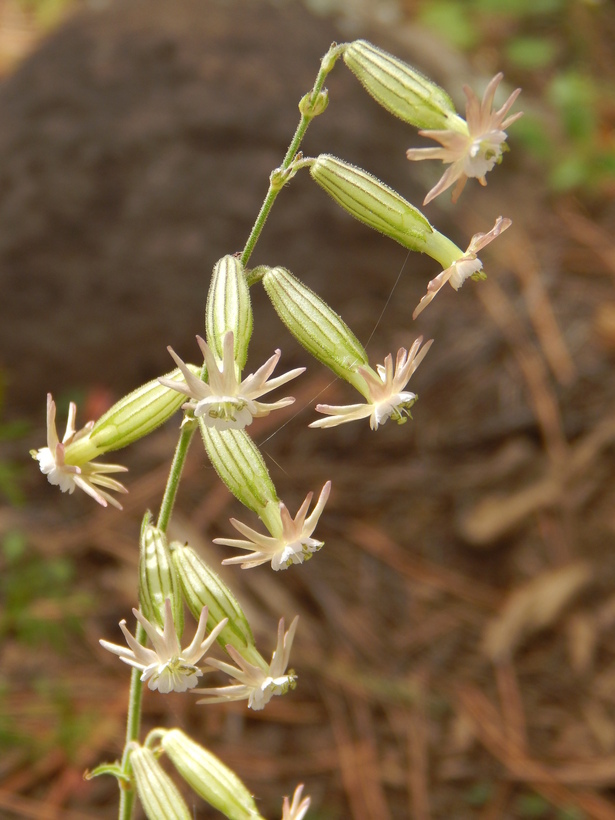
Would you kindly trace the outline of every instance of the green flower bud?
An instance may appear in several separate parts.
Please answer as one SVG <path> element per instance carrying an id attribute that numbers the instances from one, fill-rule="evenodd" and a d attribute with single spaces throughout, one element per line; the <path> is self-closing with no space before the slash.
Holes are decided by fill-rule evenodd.
<path id="1" fill-rule="evenodd" d="M 223 358 L 223 339 L 227 332 L 232 331 L 234 335 L 234 358 L 240 372 L 246 364 L 253 323 L 253 318 L 249 291 L 243 266 L 239 259 L 233 256 L 227 255 L 217 262 L 214 267 L 207 300 L 205 321 L 207 342 L 220 362 Z"/>
<path id="2" fill-rule="evenodd" d="M 268 520 L 267 506 L 273 504 L 277 510 L 279 500 L 262 455 L 244 429 L 229 429 L 219 430 L 206 425 L 201 418 L 199 424 L 206 451 L 211 462 L 222 481 L 239 501 L 258 515 L 264 522 Z"/>
<path id="3" fill-rule="evenodd" d="M 169 419 L 181 406 L 186 397 L 174 389 L 161 385 L 157 379 L 143 385 L 117 402 L 96 422 L 87 436 L 78 439 L 66 448 L 66 462 L 78 466 L 106 452 L 120 449 L 149 434 Z M 183 375 L 178 368 L 163 377 L 178 382 L 183 381 Z M 200 373 L 196 367 L 190 366 L 195 373 Z"/>
<path id="4" fill-rule="evenodd" d="M 141 531 L 139 565 L 139 599 L 141 611 L 146 619 L 164 629 L 165 600 L 170 598 L 176 634 L 181 639 L 184 625 L 183 604 L 179 580 L 174 566 L 165 533 L 150 523 L 151 514 L 146 513 Z"/>
<path id="5" fill-rule="evenodd" d="M 434 230 L 423 214 L 395 191 L 367 172 L 330 155 L 323 154 L 317 157 L 309 168 L 313 178 L 338 204 L 359 221 L 395 240 L 405 247 L 422 253 L 428 236 Z"/>
<path id="6" fill-rule="evenodd" d="M 214 755 L 198 744 L 178 728 L 163 733 L 160 742 L 163 749 L 180 775 L 196 793 L 230 820 L 262 820 L 262 815 L 258 812 L 254 799 L 246 787 L 236 774 Z"/>
<path id="7" fill-rule="evenodd" d="M 335 373 L 351 383 L 364 384 L 356 372 L 357 368 L 368 364 L 367 352 L 345 323 L 321 298 L 284 268 L 277 267 L 268 270 L 262 277 L 262 283 L 277 313 L 290 332 L 309 353 L 328 367 Z"/>
<path id="8" fill-rule="evenodd" d="M 403 120 L 421 129 L 448 129 L 455 126 L 450 123 L 457 121 L 457 131 L 460 127 L 463 134 L 463 121 L 457 114 L 452 100 L 444 90 L 408 64 L 364 40 L 357 40 L 347 45 L 343 54 L 344 61 L 372 97 L 389 112 Z"/>
<path id="9" fill-rule="evenodd" d="M 180 582 L 184 598 L 191 613 L 198 619 L 204 606 L 208 606 L 208 633 L 224 619 L 228 617 L 228 623 L 218 636 L 217 640 L 223 648 L 230 643 L 243 655 L 248 648 L 255 646 L 254 638 L 245 614 L 232 592 L 217 574 L 188 546 L 174 541 L 171 545 L 171 557 Z"/>
<path id="10" fill-rule="evenodd" d="M 160 765 L 153 752 L 149 748 L 137 746 L 130 751 L 130 758 L 139 798 L 148 820 L 192 820 L 192 815 L 176 786 Z"/>
<path id="11" fill-rule="evenodd" d="M 323 113 L 328 106 L 329 100 L 328 89 L 324 89 L 317 94 L 310 92 L 303 97 L 299 104 L 299 110 L 302 115 L 311 119 Z"/>

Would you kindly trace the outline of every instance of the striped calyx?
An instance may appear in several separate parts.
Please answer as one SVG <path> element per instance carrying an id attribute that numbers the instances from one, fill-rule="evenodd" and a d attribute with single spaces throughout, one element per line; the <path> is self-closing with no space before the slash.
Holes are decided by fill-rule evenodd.
<path id="1" fill-rule="evenodd" d="M 229 588 L 222 580 L 197 554 L 191 547 L 177 542 L 171 542 L 171 553 L 173 564 L 178 576 L 187 606 L 194 617 L 198 618 L 204 606 L 208 606 L 208 631 L 211 632 L 224 618 L 228 618 L 228 622 L 217 638 L 222 648 L 229 644 L 244 654 L 255 645 L 251 629 L 242 608 Z"/>
<path id="2" fill-rule="evenodd" d="M 263 285 L 279 317 L 291 333 L 309 353 L 339 376 L 352 384 L 363 382 L 356 372 L 359 367 L 368 364 L 368 357 L 362 345 L 339 315 L 328 306 L 321 298 L 284 268 L 276 267 L 268 270 L 261 279 Z"/>
<path id="3" fill-rule="evenodd" d="M 169 419 L 181 406 L 184 400 L 180 393 L 155 379 L 143 385 L 121 399 L 95 423 L 89 435 L 89 442 L 101 452 L 105 452 L 120 449 L 149 434 Z M 184 378 L 178 368 L 162 377 L 168 380 L 180 382 Z"/>
<path id="4" fill-rule="evenodd" d="M 263 820 L 248 789 L 232 770 L 227 767 L 220 759 L 194 741 L 178 728 L 163 732 L 159 743 L 179 774 L 199 796 L 230 820 Z"/>
<path id="5" fill-rule="evenodd" d="M 347 45 L 343 54 L 344 62 L 360 81 L 370 95 L 391 114 L 420 129 L 449 129 L 467 132 L 467 128 L 462 118 L 458 116 L 450 96 L 440 87 L 405 62 L 364 40 L 357 40 Z"/>
<path id="6" fill-rule="evenodd" d="M 365 171 L 330 155 L 322 154 L 317 157 L 310 166 L 310 173 L 313 179 L 345 210 L 356 219 L 414 251 L 423 252 L 428 236 L 434 231 L 426 217 L 399 194 L 377 178 Z"/>
<path id="7" fill-rule="evenodd" d="M 254 512 L 266 523 L 270 520 L 272 510 L 278 511 L 279 501 L 276 491 L 262 456 L 252 440 L 243 429 L 230 429 L 220 430 L 206 425 L 201 417 L 199 424 L 202 437 L 207 454 L 221 480 L 239 501 Z"/>
<path id="8" fill-rule="evenodd" d="M 138 796 L 146 816 L 150 820 L 192 820 L 192 815 L 179 791 L 171 779 L 163 769 L 153 751 L 149 748 L 135 745 L 130 752 L 130 761 L 136 785 Z"/>
<path id="9" fill-rule="evenodd" d="M 234 360 L 240 372 L 246 364 L 249 344 L 253 326 L 253 318 L 248 284 L 245 277 L 244 267 L 238 258 L 228 255 L 217 262 L 214 267 L 207 300 L 205 320 L 207 343 L 219 362 L 223 360 L 223 339 L 230 330 L 234 335 Z"/>
<path id="10" fill-rule="evenodd" d="M 182 635 L 184 623 L 183 606 L 180 582 L 173 564 L 165 532 L 150 523 L 151 516 L 148 512 L 144 519 L 141 531 L 139 562 L 139 599 L 141 611 L 147 620 L 164 630 L 165 601 L 170 598 L 175 630 L 179 639 Z M 195 618 L 200 617 L 200 609 Z"/>

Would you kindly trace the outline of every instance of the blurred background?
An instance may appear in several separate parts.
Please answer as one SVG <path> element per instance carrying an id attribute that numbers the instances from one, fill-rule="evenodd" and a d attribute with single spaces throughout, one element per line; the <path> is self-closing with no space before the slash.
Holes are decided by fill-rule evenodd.
<path id="1" fill-rule="evenodd" d="M 313 83 L 319 59 L 332 41 L 365 37 L 412 63 L 447 88 L 463 112 L 465 82 L 480 92 L 500 69 L 505 75 L 500 102 L 521 85 L 523 118 L 509 129 L 509 152 L 483 188 L 471 180 L 454 208 L 447 193 L 424 209 L 431 222 L 464 249 L 475 232 L 489 230 L 498 215 L 512 217 L 513 227 L 480 255 L 489 279 L 454 292 L 447 287 L 415 323 L 410 315 L 438 266 L 351 221 L 300 173 L 280 196 L 252 262 L 285 265 L 331 303 L 367 346 L 374 363 L 422 335 L 436 342 L 410 385 L 420 396 L 410 423 L 371 432 L 366 422 L 327 431 L 306 430 L 316 404 L 353 402 L 351 390 L 305 358 L 257 289 L 250 371 L 281 346 L 283 370 L 308 363 L 293 407 L 251 427 L 281 496 L 292 511 L 331 477 L 334 491 L 317 531 L 326 546 L 311 563 L 274 575 L 268 567 L 221 572 L 249 613 L 263 656 L 272 652 L 278 617 L 301 616 L 292 660 L 300 681 L 296 691 L 253 714 L 241 704 L 204 708 L 187 696 L 146 693 L 144 726 L 182 726 L 234 768 L 256 795 L 265 817 L 280 817 L 281 798 L 302 781 L 313 800 L 309 818 L 368 820 L 451 818 L 615 819 L 615 287 L 615 6 L 579 0 L 278 0 L 97 0 L 15 0 L 0 3 L 0 497 L 0 818 L 114 818 L 118 791 L 110 777 L 84 783 L 83 770 L 122 754 L 128 671 L 98 645 L 98 638 L 120 641 L 118 623 L 136 603 L 137 538 L 144 509 L 157 510 L 180 419 L 117 457 L 130 468 L 124 511 L 103 510 L 83 495 L 64 496 L 45 482 L 27 452 L 45 444 L 45 394 L 53 391 L 61 428 L 70 399 L 78 402 L 80 423 L 99 415 L 127 390 L 172 368 L 165 346 L 194 362 L 211 268 L 220 256 L 241 250 L 266 190 L 268 175 L 280 162 L 297 123 L 297 102 Z M 331 152 L 374 173 L 417 205 L 442 172 L 440 163 L 407 163 L 405 148 L 428 143 L 378 108 L 341 64 L 329 77 L 330 107 L 308 132 L 304 153 Z M 218 567 L 229 551 L 211 542 L 230 533 L 229 517 L 248 518 L 220 484 L 195 441 L 171 530 Z M 200 801 L 192 801 L 195 818 L 214 817 Z"/>

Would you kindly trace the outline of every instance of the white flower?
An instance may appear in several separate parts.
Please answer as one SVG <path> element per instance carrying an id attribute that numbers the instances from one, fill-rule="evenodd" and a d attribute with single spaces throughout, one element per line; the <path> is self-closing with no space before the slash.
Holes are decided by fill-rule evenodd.
<path id="1" fill-rule="evenodd" d="M 302 799 L 302 794 L 304 785 L 300 784 L 296 789 L 294 793 L 292 802 L 290 805 L 288 797 L 284 797 L 283 804 L 283 811 L 282 820 L 303 820 L 304 817 L 310 805 L 311 801 L 309 796 Z"/>
<path id="2" fill-rule="evenodd" d="M 414 320 L 434 298 L 441 288 L 448 282 L 457 291 L 467 279 L 482 270 L 482 262 L 477 257 L 476 253 L 491 242 L 512 224 L 511 219 L 498 217 L 494 226 L 488 233 L 478 233 L 473 236 L 465 253 L 451 265 L 429 282 L 426 295 L 420 301 L 413 314 Z"/>
<path id="3" fill-rule="evenodd" d="M 398 350 L 394 372 L 393 367 L 392 354 L 385 356 L 384 365 L 377 365 L 377 372 L 360 366 L 357 371 L 365 381 L 367 386 L 366 396 L 369 402 L 345 406 L 316 405 L 316 410 L 329 416 L 311 423 L 310 427 L 315 428 L 320 427 L 325 428 L 337 426 L 344 423 L 369 417 L 371 430 L 375 430 L 392 417 L 398 424 L 405 423 L 410 408 L 417 398 L 416 394 L 404 390 L 404 388 L 430 348 L 433 340 L 428 341 L 419 352 L 419 348 L 422 342 L 421 336 L 414 343 L 409 351 L 403 348 Z"/>
<path id="4" fill-rule="evenodd" d="M 267 536 L 259 533 L 236 519 L 230 519 L 232 525 L 249 540 L 229 539 L 220 538 L 214 539 L 214 543 L 253 551 L 248 555 L 225 559 L 222 564 L 239 564 L 243 568 L 251 568 L 270 561 L 274 570 L 286 569 L 292 564 L 302 563 L 310 558 L 314 552 L 320 550 L 324 543 L 311 537 L 330 494 L 331 483 L 329 480 L 323 487 L 316 505 L 308 518 L 307 513 L 314 494 L 309 493 L 293 519 L 282 501 L 279 505 L 280 534 Z"/>
<path id="5" fill-rule="evenodd" d="M 295 400 L 291 396 L 269 404 L 256 401 L 259 397 L 284 384 L 304 372 L 305 368 L 298 368 L 268 381 L 279 360 L 282 351 L 276 350 L 273 356 L 255 372 L 239 382 L 237 378 L 234 357 L 234 334 L 231 330 L 224 335 L 222 369 L 220 370 L 213 354 L 206 342 L 197 335 L 197 341 L 203 354 L 207 372 L 208 383 L 204 382 L 192 372 L 169 346 L 169 352 L 184 376 L 185 384 L 164 378 L 158 379 L 162 384 L 188 396 L 190 401 L 183 405 L 184 409 L 192 409 L 196 417 L 203 418 L 206 425 L 221 429 L 244 429 L 256 417 L 266 416 L 272 411 L 292 404 Z"/>
<path id="6" fill-rule="evenodd" d="M 522 112 L 505 117 L 522 90 L 517 88 L 498 111 L 491 111 L 496 90 L 504 75 L 500 72 L 491 80 L 486 88 L 481 103 L 476 95 L 467 85 L 463 88 L 467 99 L 466 110 L 467 133 L 454 130 L 419 130 L 420 135 L 439 141 L 443 147 L 411 149 L 407 150 L 407 158 L 411 160 L 440 159 L 450 166 L 436 185 L 427 195 L 423 203 L 425 205 L 456 182 L 452 198 L 456 202 L 468 178 L 477 177 L 482 185 L 486 185 L 485 174 L 501 162 L 503 151 L 507 149 L 506 143 L 507 135 L 505 129 L 522 116 Z"/>
<path id="7" fill-rule="evenodd" d="M 286 672 L 299 617 L 295 617 L 288 631 L 284 633 L 284 618 L 279 621 L 277 646 L 272 656 L 271 665 L 262 667 L 251 664 L 243 658 L 239 651 L 230 645 L 225 646 L 227 651 L 238 667 L 235 667 L 225 662 L 214 659 L 208 660 L 208 665 L 226 673 L 240 683 L 223 687 L 219 687 L 195 690 L 200 694 L 208 695 L 197 703 L 211 703 L 248 700 L 248 707 L 254 710 L 262 710 L 274 695 L 281 695 L 296 687 L 296 676 L 292 670 Z"/>
<path id="8" fill-rule="evenodd" d="M 220 621 L 205 640 L 208 611 L 207 605 L 202 609 L 194 639 L 186 649 L 181 650 L 173 619 L 171 602 L 168 597 L 165 601 L 164 626 L 163 630 L 151 623 L 136 609 L 131 610 L 144 629 L 154 648 L 150 649 L 138 643 L 126 627 L 126 621 L 122 620 L 119 625 L 125 637 L 129 649 L 101 639 L 100 644 L 106 649 L 119 656 L 122 661 L 142 671 L 141 681 L 147 681 L 149 688 L 165 694 L 173 691 L 182 692 L 195 687 L 202 672 L 196 665 L 207 651 L 218 635 L 228 622 L 227 618 Z"/>
<path id="9" fill-rule="evenodd" d="M 46 475 L 50 483 L 59 486 L 62 492 L 73 493 L 77 486 L 105 507 L 109 503 L 121 510 L 121 504 L 101 487 L 121 493 L 128 493 L 127 489 L 118 481 L 107 476 L 107 473 L 126 472 L 127 468 L 120 465 L 99 463 L 94 461 L 88 461 L 77 466 L 66 462 L 70 445 L 83 441 L 89 434 L 94 424 L 92 420 L 79 431 L 75 429 L 76 405 L 71 401 L 65 435 L 60 443 L 56 428 L 56 406 L 50 393 L 47 397 L 47 447 L 30 451 L 33 458 L 39 462 L 41 472 Z"/>

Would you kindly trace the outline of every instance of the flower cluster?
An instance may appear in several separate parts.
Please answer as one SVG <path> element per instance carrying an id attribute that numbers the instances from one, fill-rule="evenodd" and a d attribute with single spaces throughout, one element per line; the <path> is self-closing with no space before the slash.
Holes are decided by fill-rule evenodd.
<path id="1" fill-rule="evenodd" d="M 279 497 L 261 450 L 245 430 L 253 420 L 294 403 L 292 396 L 265 403 L 260 398 L 304 373 L 303 367 L 272 377 L 282 354 L 279 349 L 257 370 L 243 378 L 253 326 L 250 287 L 260 283 L 284 326 L 312 356 L 357 390 L 364 401 L 344 406 L 317 404 L 316 411 L 323 416 L 308 426 L 325 429 L 366 418 L 374 431 L 391 419 L 401 425 L 407 421 L 418 396 L 406 387 L 433 343 L 419 338 L 372 368 L 365 347 L 331 306 L 289 271 L 281 266 L 248 268 L 248 261 L 279 187 L 306 166 L 313 180 L 355 219 L 413 251 L 429 254 L 443 270 L 431 281 L 412 318 L 416 318 L 448 282 L 457 291 L 467 279 L 484 277 L 478 253 L 511 225 L 511 220 L 499 216 L 490 232 L 474 234 L 465 252 L 431 224 L 425 215 L 373 175 L 329 154 L 305 159 L 299 150 L 304 124 L 326 108 L 327 94 L 321 83 L 340 56 L 372 97 L 390 112 L 439 143 L 439 147 L 408 149 L 408 160 L 437 159 L 449 166 L 425 199 L 425 205 L 450 187 L 455 202 L 469 177 L 486 185 L 486 174 L 499 164 L 507 147 L 507 128 L 523 114 L 509 114 L 521 90 L 515 90 L 498 110 L 492 108 L 502 73 L 491 79 L 481 99 L 466 85 L 466 119 L 458 115 L 449 94 L 408 65 L 365 41 L 333 46 L 324 59 L 313 91 L 299 105 L 304 120 L 280 169 L 272 173 L 269 193 L 242 254 L 229 254 L 215 264 L 205 310 L 205 339 L 196 336 L 203 359 L 201 367 L 185 363 L 170 346 L 168 350 L 178 369 L 147 383 L 120 400 L 97 421 L 76 429 L 76 406 L 71 402 L 65 434 L 60 442 L 56 427 L 56 406 L 50 393 L 47 398 L 47 446 L 30 452 L 50 482 L 71 494 L 77 486 L 103 506 L 122 507 L 111 492 L 126 493 L 126 488 L 111 475 L 127 468 L 95 461 L 103 453 L 124 447 L 163 424 L 181 407 L 188 412 L 156 526 L 147 512 L 141 526 L 139 608 L 132 610 L 138 624 L 133 636 L 122 619 L 119 625 L 127 645 L 100 640 L 101 646 L 140 673 L 140 680 L 161 693 L 195 691 L 203 704 L 246 700 L 249 709 L 260 710 L 274 697 L 296 688 L 297 675 L 287 666 L 298 623 L 296 616 L 286 632 L 284 619 L 279 620 L 276 646 L 269 663 L 258 653 L 249 621 L 229 588 L 189 545 L 167 541 L 168 525 L 190 437 L 198 429 L 213 469 L 239 501 L 259 517 L 266 533 L 259 532 L 233 517 L 230 522 L 241 538 L 217 538 L 214 542 L 243 551 L 221 562 L 247 569 L 269 563 L 276 572 L 307 561 L 325 544 L 313 536 L 332 489 L 327 480 L 311 512 L 314 493 L 309 492 L 293 518 Z M 157 760 L 162 750 L 193 790 L 228 817 L 262 819 L 250 792 L 223 763 L 178 730 L 155 730 L 142 747 L 129 735 L 122 763 L 99 766 L 137 792 L 147 816 L 189 816 L 189 808 Z M 292 799 L 284 798 L 281 820 L 303 820 L 311 802 L 299 785 Z M 193 640 L 182 649 L 184 607 L 198 621 Z M 197 689 L 204 674 L 218 671 L 231 677 L 226 685 Z M 225 647 L 226 661 L 210 657 L 208 653 L 215 640 Z M 153 750 L 152 737 L 161 745 Z"/>

